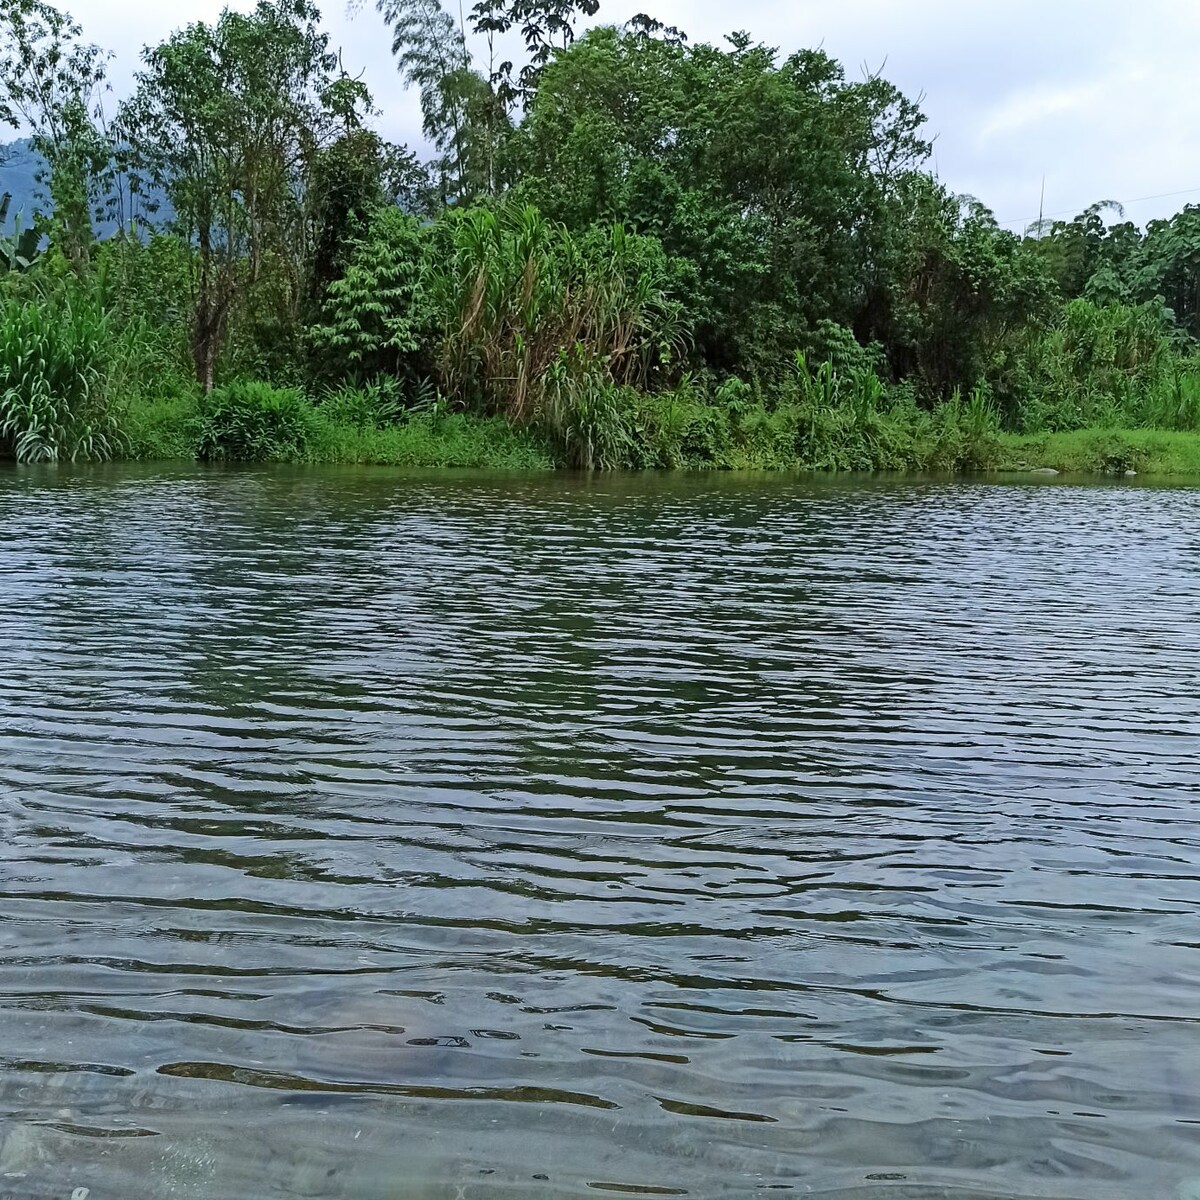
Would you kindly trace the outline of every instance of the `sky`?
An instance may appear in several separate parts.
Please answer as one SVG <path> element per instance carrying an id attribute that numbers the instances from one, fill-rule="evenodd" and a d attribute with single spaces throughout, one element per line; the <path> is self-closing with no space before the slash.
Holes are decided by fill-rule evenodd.
<path id="1" fill-rule="evenodd" d="M 1116 200 L 1139 225 L 1200 201 L 1200 87 L 1196 86 L 1195 47 L 1200 44 L 1200 5 L 1191 0 L 773 0 L 602 0 L 597 22 L 619 23 L 642 11 L 683 29 L 693 41 L 718 42 L 737 28 L 785 52 L 818 45 L 843 62 L 850 78 L 878 69 L 909 95 L 922 97 L 935 147 L 932 166 L 948 188 L 982 199 L 1009 228 L 1020 230 L 1043 211 L 1048 215 L 1072 215 L 1097 200 Z M 356 16 L 347 15 L 346 0 L 325 0 L 325 24 L 350 73 L 362 71 L 382 113 L 375 123 L 383 135 L 418 146 L 421 140 L 416 94 L 406 92 L 393 67 L 389 38 L 370 0 Z M 88 38 L 115 52 L 111 73 L 115 93 L 127 91 L 142 46 L 191 21 L 215 18 L 224 0 L 65 0 Z M 249 10 L 254 0 L 231 0 L 228 7 Z"/>

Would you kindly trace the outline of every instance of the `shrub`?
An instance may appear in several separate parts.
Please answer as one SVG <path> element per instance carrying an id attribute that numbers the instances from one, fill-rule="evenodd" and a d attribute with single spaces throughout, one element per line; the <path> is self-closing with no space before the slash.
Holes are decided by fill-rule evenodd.
<path id="1" fill-rule="evenodd" d="M 308 457 L 321 432 L 315 409 L 300 392 L 290 389 L 277 389 L 259 382 L 239 382 L 216 388 L 201 404 L 197 456 L 203 460 L 234 461 L 302 461 Z"/>
<path id="2" fill-rule="evenodd" d="M 479 402 L 489 412 L 507 415 L 515 421 L 557 419 L 549 410 L 564 403 L 562 368 L 564 355 L 573 361 L 567 372 L 578 384 L 578 362 L 586 363 L 586 373 L 617 386 L 644 386 L 658 368 L 672 362 L 686 340 L 682 307 L 672 294 L 668 259 L 656 239 L 632 234 L 622 226 L 595 227 L 577 236 L 532 208 L 507 203 L 494 210 L 479 208 L 449 213 L 438 233 L 446 247 L 431 264 L 428 283 L 442 333 L 438 359 L 441 385 L 454 398 Z M 576 388 L 581 397 L 591 396 L 587 389 Z"/>
<path id="3" fill-rule="evenodd" d="M 1149 398 L 1171 387 L 1172 330 L 1160 306 L 1097 305 L 1084 299 L 1067 302 L 1051 329 L 1032 337 L 997 382 L 1009 425 L 1021 431 L 1068 431 L 1086 427 L 1145 423 Z"/>
<path id="4" fill-rule="evenodd" d="M 197 442 L 199 434 L 199 388 L 194 380 L 178 381 L 167 380 L 153 395 L 135 393 L 121 400 L 119 418 L 124 441 L 123 453 L 133 460 L 189 460 L 197 458 Z"/>
<path id="5" fill-rule="evenodd" d="M 328 286 L 319 321 L 308 333 L 317 374 L 327 377 L 342 377 L 349 370 L 369 373 L 407 375 L 415 355 L 428 332 L 430 313 L 423 282 L 426 234 L 420 222 L 392 207 L 380 210 L 365 237 L 356 243 L 345 275 Z"/>
<path id="6" fill-rule="evenodd" d="M 543 386 L 543 411 L 549 431 L 558 444 L 561 456 L 567 465 L 584 470 L 610 470 L 630 466 L 635 441 L 631 429 L 632 403 L 625 389 L 616 386 L 607 377 L 601 365 L 588 359 L 581 347 L 576 346 L 573 352 L 561 352 L 556 362 L 547 369 Z"/>

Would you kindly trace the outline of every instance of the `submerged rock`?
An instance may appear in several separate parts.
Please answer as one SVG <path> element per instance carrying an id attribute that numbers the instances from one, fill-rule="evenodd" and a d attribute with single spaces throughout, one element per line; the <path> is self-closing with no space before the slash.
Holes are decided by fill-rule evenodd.
<path id="1" fill-rule="evenodd" d="M 0 1178 L 23 1178 L 29 1171 L 47 1163 L 51 1157 L 43 1130 L 38 1126 L 22 1123 L 15 1123 L 9 1127 L 7 1134 L 0 1139 Z"/>
<path id="2" fill-rule="evenodd" d="M 13 1124 L 4 1139 L 0 1140 L 0 1176 L 23 1176 L 32 1166 L 36 1166 L 42 1162 L 42 1145 L 36 1130 L 27 1124 Z"/>

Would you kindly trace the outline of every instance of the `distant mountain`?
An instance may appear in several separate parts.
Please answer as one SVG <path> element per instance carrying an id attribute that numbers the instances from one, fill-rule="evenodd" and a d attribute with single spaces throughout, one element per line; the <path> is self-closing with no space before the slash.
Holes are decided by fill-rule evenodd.
<path id="1" fill-rule="evenodd" d="M 9 220 L 10 225 L 18 215 L 25 225 L 31 225 L 35 210 L 46 212 L 49 207 L 49 199 L 45 187 L 36 180 L 45 165 L 45 159 L 35 151 L 27 139 L 0 146 L 0 196 L 8 192 L 12 197 Z M 170 219 L 172 212 L 164 197 L 159 196 L 155 223 L 160 224 Z M 117 231 L 117 222 L 109 220 L 98 224 L 96 230 L 97 236 L 104 239 Z"/>
<path id="2" fill-rule="evenodd" d="M 44 191 L 36 180 L 36 175 L 44 165 L 42 157 L 34 151 L 29 141 L 19 141 L 6 146 L 0 146 L 0 194 L 10 193 L 12 197 L 10 221 L 19 214 L 27 225 L 31 222 L 35 207 L 45 207 Z"/>

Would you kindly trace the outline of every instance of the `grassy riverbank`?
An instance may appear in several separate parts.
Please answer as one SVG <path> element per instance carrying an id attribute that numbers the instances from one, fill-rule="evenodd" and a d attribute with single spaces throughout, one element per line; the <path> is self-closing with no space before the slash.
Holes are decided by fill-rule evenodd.
<path id="1" fill-rule="evenodd" d="M 1097 428 L 1061 433 L 1030 435 L 1002 435 L 998 440 L 995 456 L 987 464 L 992 469 L 1013 471 L 1049 468 L 1065 473 L 1121 475 L 1133 470 L 1139 475 L 1166 477 L 1200 477 L 1200 433 L 1136 429 L 1101 429 Z"/>
<path id="2" fill-rule="evenodd" d="M 357 419 L 299 398 L 290 413 L 255 422 L 253 415 L 241 414 L 241 420 L 218 423 L 195 398 L 175 398 L 170 401 L 130 404 L 122 417 L 127 433 L 120 457 L 139 461 L 200 460 L 379 465 L 430 468 L 478 468 L 508 470 L 551 470 L 557 465 L 553 450 L 535 430 L 516 428 L 502 418 L 488 418 L 464 413 L 408 412 L 381 422 L 367 417 Z"/>
<path id="3" fill-rule="evenodd" d="M 1200 477 L 1200 433 L 1105 427 L 1031 435 L 1001 432 L 990 414 L 960 403 L 926 411 L 909 404 L 867 411 L 839 407 L 819 411 L 792 403 L 733 405 L 677 395 L 669 398 L 632 397 L 619 427 L 605 435 L 616 442 L 622 469 L 1024 472 L 1051 470 L 1071 474 Z M 121 415 L 123 458 L 146 461 L 194 459 L 537 471 L 571 467 L 580 452 L 544 423 L 516 427 L 507 420 L 433 406 L 419 411 L 394 409 L 378 391 L 343 391 L 319 404 L 300 394 L 253 386 L 219 390 L 213 403 L 191 396 L 126 404 Z"/>

